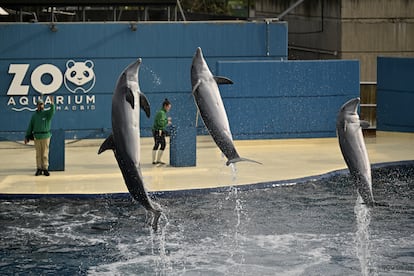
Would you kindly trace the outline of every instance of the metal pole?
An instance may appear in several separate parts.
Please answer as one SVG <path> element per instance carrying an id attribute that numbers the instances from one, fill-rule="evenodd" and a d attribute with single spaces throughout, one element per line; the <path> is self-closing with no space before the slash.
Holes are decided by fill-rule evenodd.
<path id="1" fill-rule="evenodd" d="M 177 0 L 177 5 L 180 11 L 181 15 L 183 19 L 183 21 L 186 21 L 186 17 L 185 16 L 181 5 L 180 0 Z"/>
<path id="2" fill-rule="evenodd" d="M 292 5 L 278 16 L 278 17 L 276 18 L 280 20 L 294 9 L 303 2 L 306 0 L 300 0 L 298 1 Z"/>

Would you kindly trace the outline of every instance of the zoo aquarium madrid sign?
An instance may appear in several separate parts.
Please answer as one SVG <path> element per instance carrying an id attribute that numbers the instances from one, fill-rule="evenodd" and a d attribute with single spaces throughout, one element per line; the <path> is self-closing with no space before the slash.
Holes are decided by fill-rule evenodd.
<path id="1" fill-rule="evenodd" d="M 16 112 L 20 112 L 25 110 L 36 111 L 36 104 L 38 99 L 48 95 L 53 95 L 55 99 L 56 110 L 69 111 L 76 111 L 95 110 L 95 95 L 91 92 L 95 85 L 96 77 L 94 71 L 94 63 L 90 60 L 82 61 L 68 60 L 63 71 L 55 65 L 47 63 L 38 65 L 33 68 L 28 64 L 9 64 L 8 73 L 11 77 L 11 81 L 7 89 L 7 107 Z M 65 89 L 70 93 L 62 93 L 65 95 L 58 95 L 57 91 Z M 43 99 L 48 103 L 49 98 Z M 34 93 L 29 93 L 29 91 L 34 91 Z"/>

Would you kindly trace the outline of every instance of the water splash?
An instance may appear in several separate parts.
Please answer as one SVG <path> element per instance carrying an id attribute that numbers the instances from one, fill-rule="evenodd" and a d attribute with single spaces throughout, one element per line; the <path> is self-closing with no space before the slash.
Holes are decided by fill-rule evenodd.
<path id="1" fill-rule="evenodd" d="M 231 187 L 229 193 L 229 194 L 226 198 L 226 200 L 229 200 L 234 199 L 235 203 L 234 211 L 237 219 L 235 226 L 236 231 L 236 235 L 237 235 L 237 231 L 241 223 L 241 218 L 243 207 L 241 198 L 239 198 L 238 193 L 238 189 L 235 187 Z"/>
<path id="2" fill-rule="evenodd" d="M 234 228 L 229 230 L 229 234 L 228 238 L 230 258 L 233 263 L 233 272 L 236 274 L 242 274 L 243 267 L 245 263 L 245 257 L 243 249 L 244 245 L 243 228 L 248 218 L 246 210 L 244 210 L 243 201 L 237 188 L 233 186 L 231 187 L 228 195 L 225 200 L 231 200 L 234 204 L 234 211 L 235 219 Z"/>
<path id="3" fill-rule="evenodd" d="M 356 254 L 360 263 L 361 273 L 364 276 L 372 275 L 376 275 L 376 274 L 372 267 L 371 260 L 372 259 L 371 252 L 371 243 L 369 227 L 371 219 L 370 209 L 363 203 L 362 197 L 359 194 L 354 207 L 354 212 L 356 216 L 357 224 L 357 231 L 355 236 L 356 248 Z"/>
<path id="4" fill-rule="evenodd" d="M 221 178 L 225 181 L 225 185 L 228 186 L 228 177 L 230 176 L 231 178 L 232 183 L 230 185 L 236 186 L 238 183 L 238 173 L 237 164 L 235 163 L 231 163 L 228 165 L 226 165 L 227 161 L 227 159 L 223 153 L 221 153 L 221 162 L 219 166 L 219 173 L 218 178 L 219 176 L 219 182 Z M 229 174 L 228 168 L 230 168 L 230 175 Z"/>
<path id="5" fill-rule="evenodd" d="M 151 245 L 151 254 L 158 257 L 154 259 L 154 267 L 157 275 L 170 275 L 173 270 L 173 266 L 170 257 L 166 248 L 167 243 L 166 240 L 167 229 L 170 223 L 167 217 L 163 211 L 160 218 L 159 226 L 160 226 L 157 232 L 154 232 L 150 227 Z"/>
<path id="6" fill-rule="evenodd" d="M 161 79 L 154 70 L 152 70 L 149 66 L 143 65 L 141 65 L 141 70 L 144 72 L 148 72 L 151 76 L 152 80 L 151 80 L 154 87 L 157 87 L 161 85 L 162 83 Z"/>
<path id="7" fill-rule="evenodd" d="M 228 166 L 230 166 L 232 174 L 232 180 L 233 184 L 237 184 L 238 180 L 238 172 L 237 167 L 235 163 L 232 163 Z"/>

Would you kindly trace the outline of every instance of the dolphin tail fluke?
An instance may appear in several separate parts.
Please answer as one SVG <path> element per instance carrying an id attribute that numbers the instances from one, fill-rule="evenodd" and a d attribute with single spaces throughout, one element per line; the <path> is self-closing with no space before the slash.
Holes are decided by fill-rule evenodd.
<path id="1" fill-rule="evenodd" d="M 149 206 L 145 207 L 148 212 L 149 212 L 150 216 L 148 223 L 152 228 L 154 232 L 156 232 L 158 228 L 158 222 L 160 217 L 162 213 L 162 209 L 160 205 L 156 203 L 152 202 L 148 202 L 150 203 Z"/>
<path id="2" fill-rule="evenodd" d="M 383 202 L 376 202 L 375 201 L 374 206 L 389 207 L 391 206 L 387 203 Z"/>
<path id="3" fill-rule="evenodd" d="M 151 226 L 154 232 L 156 232 L 158 228 L 158 222 L 161 215 L 161 211 L 155 209 L 151 211 L 153 217 L 151 222 Z"/>
<path id="4" fill-rule="evenodd" d="M 115 149 L 115 147 L 113 139 L 113 135 L 112 134 L 103 142 L 98 151 L 98 155 L 99 154 L 105 151 L 106 150 L 110 149 L 113 150 Z"/>
<path id="5" fill-rule="evenodd" d="M 262 163 L 251 159 L 244 158 L 238 157 L 239 158 L 235 158 L 227 161 L 226 164 L 228 166 L 233 163 L 235 163 L 243 161 L 251 162 L 256 163 L 262 165 L 263 165 Z"/>
<path id="6" fill-rule="evenodd" d="M 382 202 L 378 202 L 374 201 L 376 202 L 365 203 L 363 202 L 362 204 L 367 206 L 368 207 L 372 208 L 375 207 L 389 207 L 391 206 L 387 203 Z"/>
<path id="7" fill-rule="evenodd" d="M 372 207 L 376 207 L 374 206 L 383 207 L 390 207 L 390 206 L 389 204 L 384 202 L 379 202 L 375 201 L 369 206 Z"/>

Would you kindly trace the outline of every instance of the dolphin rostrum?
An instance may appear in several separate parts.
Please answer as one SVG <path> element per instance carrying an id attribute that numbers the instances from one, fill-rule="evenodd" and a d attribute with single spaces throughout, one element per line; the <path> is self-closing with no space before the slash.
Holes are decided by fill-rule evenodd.
<path id="1" fill-rule="evenodd" d="M 364 129 L 369 126 L 369 123 L 365 121 L 361 121 L 357 112 L 358 105 L 360 102 L 360 98 L 353 98 L 345 103 L 340 109 L 337 116 L 336 128 L 340 147 L 343 157 L 354 180 L 358 193 L 361 197 L 366 205 L 373 206 L 375 203 L 372 190 L 371 168 L 362 132 L 361 125 Z"/>
<path id="2" fill-rule="evenodd" d="M 201 48 L 198 47 L 192 61 L 191 74 L 192 91 L 195 101 L 204 123 L 216 144 L 228 160 L 225 165 L 241 161 L 249 161 L 262 164 L 256 161 L 240 157 L 235 148 L 227 116 L 221 96 L 219 91 L 218 84 L 230 84 L 234 83 L 230 79 L 223 77 L 213 76 L 203 56 Z"/>
<path id="3" fill-rule="evenodd" d="M 116 159 L 123 176 L 126 185 L 132 197 L 144 206 L 146 210 L 152 213 L 152 219 L 151 226 L 156 232 L 161 211 L 154 206 L 147 193 L 144 184 L 142 174 L 140 168 L 140 106 L 149 118 L 150 114 L 150 107 L 145 95 L 141 93 L 138 81 L 138 71 L 142 61 L 140 57 L 137 61 L 129 65 L 122 73 L 119 77 L 116 86 L 112 99 L 112 133 L 103 143 L 100 147 L 98 154 L 108 149 L 113 150 Z"/>

